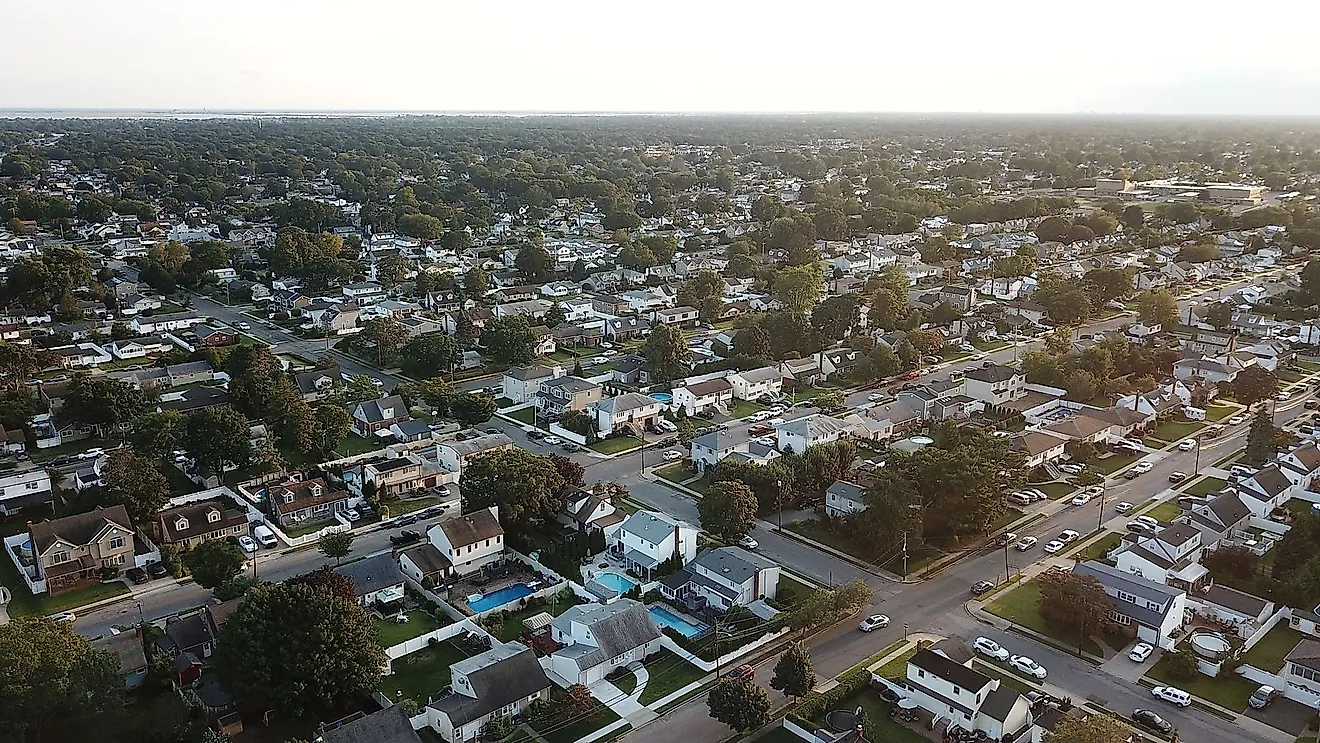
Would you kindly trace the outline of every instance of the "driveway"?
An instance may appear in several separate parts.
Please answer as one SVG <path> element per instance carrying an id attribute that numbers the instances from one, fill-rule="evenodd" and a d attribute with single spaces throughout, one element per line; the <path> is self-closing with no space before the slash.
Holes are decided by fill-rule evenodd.
<path id="1" fill-rule="evenodd" d="M 1293 700 L 1285 698 L 1278 698 L 1263 710 L 1257 710 L 1248 706 L 1244 712 L 1245 716 L 1289 733 L 1294 736 L 1300 736 L 1311 720 L 1315 719 L 1316 710 Z"/>
<path id="2" fill-rule="evenodd" d="M 1100 666 L 1102 671 L 1131 682 L 1136 683 L 1150 668 L 1154 666 L 1161 656 L 1161 652 L 1157 649 L 1149 656 L 1145 662 L 1137 663 L 1128 658 L 1127 653 L 1138 643 L 1134 642 L 1122 648 L 1119 652 Z"/>

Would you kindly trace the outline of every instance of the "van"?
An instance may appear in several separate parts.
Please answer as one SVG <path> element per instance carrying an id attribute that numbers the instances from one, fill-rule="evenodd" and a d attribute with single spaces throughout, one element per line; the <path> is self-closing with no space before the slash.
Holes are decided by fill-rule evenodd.
<path id="1" fill-rule="evenodd" d="M 278 546 L 278 541 L 270 528 L 263 524 L 256 524 L 252 530 L 253 536 L 260 545 L 267 548 L 272 548 Z"/>
<path id="2" fill-rule="evenodd" d="M 1030 505 L 1034 500 L 1027 494 L 1019 492 L 1009 493 L 1006 497 L 1008 501 L 1022 505 Z"/>
<path id="3" fill-rule="evenodd" d="M 1205 420 L 1207 411 L 1205 409 L 1188 406 L 1184 408 L 1183 413 L 1188 420 L 1197 420 L 1195 421 Z"/>

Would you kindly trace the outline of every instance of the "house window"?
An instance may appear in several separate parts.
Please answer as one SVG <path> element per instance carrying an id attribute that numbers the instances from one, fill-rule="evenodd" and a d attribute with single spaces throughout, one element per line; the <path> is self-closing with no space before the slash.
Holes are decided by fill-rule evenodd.
<path id="1" fill-rule="evenodd" d="M 25 484 L 26 490 L 37 490 L 40 484 L 37 482 L 30 482 Z"/>
<path id="2" fill-rule="evenodd" d="M 1300 678 L 1313 682 L 1320 683 L 1320 671 L 1300 666 L 1295 663 L 1291 665 L 1291 674 Z"/>
<path id="3" fill-rule="evenodd" d="M 213 523 L 221 521 L 221 514 L 217 511 L 208 512 L 207 519 L 208 517 L 208 522 Z"/>
<path id="4" fill-rule="evenodd" d="M 69 554 L 65 551 L 60 551 L 53 554 L 51 560 L 52 564 L 60 564 L 69 561 Z"/>
<path id="5" fill-rule="evenodd" d="M 125 539 L 121 536 L 115 536 L 110 539 L 109 544 L 110 549 L 122 549 L 125 545 Z"/>
<path id="6" fill-rule="evenodd" d="M 175 526 L 177 531 L 183 531 L 188 529 L 189 523 L 186 518 L 179 518 L 176 522 Z"/>

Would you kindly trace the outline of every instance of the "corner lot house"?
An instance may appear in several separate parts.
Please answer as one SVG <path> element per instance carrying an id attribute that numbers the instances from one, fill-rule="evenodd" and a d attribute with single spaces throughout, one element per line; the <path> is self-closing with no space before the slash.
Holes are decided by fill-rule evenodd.
<path id="1" fill-rule="evenodd" d="M 281 526 L 287 528 L 311 522 L 332 520 L 337 513 L 349 510 L 349 494 L 344 491 L 331 490 L 322 478 L 312 480 L 287 483 L 270 487 L 267 496 L 274 511 L 277 520 Z"/>
<path id="2" fill-rule="evenodd" d="M 29 537 L 38 580 L 43 581 L 49 595 L 57 595 L 83 584 L 100 581 L 102 568 L 117 571 L 126 565 L 132 567 L 134 551 L 134 527 L 123 505 L 110 507 L 29 525 Z"/>
<path id="3" fill-rule="evenodd" d="M 409 410 L 400 396 L 394 395 L 380 399 L 361 402 L 351 409 L 353 431 L 362 437 L 370 439 L 377 431 L 389 429 L 392 425 L 410 420 Z"/>
<path id="4" fill-rule="evenodd" d="M 638 511 L 628 517 L 610 537 L 610 550 L 624 559 L 629 569 L 643 576 L 647 576 L 663 562 L 678 555 L 683 565 L 689 562 L 696 556 L 697 530 L 693 526 L 658 512 Z"/>
<path id="5" fill-rule="evenodd" d="M 1174 632 L 1183 625 L 1187 594 L 1181 590 L 1133 575 L 1099 562 L 1089 561 L 1076 566 L 1073 572 L 1094 577 L 1103 585 L 1113 604 L 1111 619 L 1117 623 L 1134 627 L 1139 639 L 1167 650 L 1175 646 Z"/>
<path id="6" fill-rule="evenodd" d="M 549 670 L 571 683 L 592 684 L 602 679 L 616 668 L 644 660 L 648 655 L 659 651 L 661 635 L 644 604 L 630 599 L 620 599 L 606 605 L 590 604 L 574 606 L 552 621 L 552 639 L 564 646 L 547 658 Z"/>
<path id="7" fill-rule="evenodd" d="M 53 498 L 50 475 L 44 467 L 28 466 L 0 474 L 0 515 L 6 516 L 16 514 L 24 508 L 50 503 Z"/>
<path id="8" fill-rule="evenodd" d="M 985 732 L 990 740 L 1015 740 L 1032 722 L 1030 706 L 1019 693 L 971 667 L 971 654 L 961 641 L 946 641 L 919 651 L 908 661 L 905 681 L 898 690 L 900 694 L 914 701 L 933 716 L 936 724 L 947 720 L 949 725 Z"/>
<path id="9" fill-rule="evenodd" d="M 636 392 L 628 392 L 621 395 L 602 399 L 593 406 L 596 418 L 597 430 L 603 434 L 609 434 L 620 430 L 626 426 L 632 427 L 636 431 L 653 429 L 664 405 L 658 400 Z"/>
<path id="10" fill-rule="evenodd" d="M 662 594 L 697 607 L 710 606 L 720 611 L 725 611 L 734 606 L 745 606 L 759 599 L 776 597 L 780 571 L 779 565 L 739 547 L 725 547 L 704 550 L 684 568 L 662 581 L 660 590 Z"/>
<path id="11" fill-rule="evenodd" d="M 454 573 L 461 575 L 470 574 L 502 559 L 504 547 L 503 530 L 498 520 L 496 506 L 443 521 L 431 527 L 427 532 L 428 541 L 450 564 Z"/>
<path id="12" fill-rule="evenodd" d="M 841 480 L 837 480 L 826 489 L 826 500 L 825 507 L 827 515 L 833 518 L 840 518 L 865 510 L 864 489 L 853 483 Z"/>
<path id="13" fill-rule="evenodd" d="M 536 700 L 548 701 L 551 683 L 532 650 L 517 642 L 502 644 L 497 643 L 490 650 L 450 665 L 451 683 L 446 693 L 426 707 L 427 722 L 446 742 L 459 743 L 478 738 L 484 726 L 493 716 L 518 717 Z"/>
<path id="14" fill-rule="evenodd" d="M 516 405 L 533 402 L 541 381 L 552 379 L 560 375 L 563 370 L 559 367 L 552 368 L 540 365 L 534 365 L 525 367 L 515 367 L 506 371 L 502 378 L 502 395 Z"/>
<path id="15" fill-rule="evenodd" d="M 777 438 L 778 448 L 785 453 L 790 451 L 800 454 L 806 451 L 809 447 L 833 442 L 848 433 L 849 427 L 841 421 L 830 416 L 818 414 L 814 414 L 777 426 Z"/>

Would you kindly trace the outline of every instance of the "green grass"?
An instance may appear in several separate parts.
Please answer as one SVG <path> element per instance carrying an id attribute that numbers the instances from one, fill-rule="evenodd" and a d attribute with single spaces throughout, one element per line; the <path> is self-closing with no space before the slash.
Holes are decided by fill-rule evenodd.
<path id="1" fill-rule="evenodd" d="M 1055 482 L 1033 486 L 1044 492 L 1049 497 L 1054 500 L 1059 500 L 1070 495 L 1075 492 L 1078 488 L 1071 483 Z"/>
<path id="2" fill-rule="evenodd" d="M 679 462 L 654 469 L 653 473 L 663 479 L 676 483 L 682 483 L 696 475 L 684 466 L 686 465 Z"/>
<path id="3" fill-rule="evenodd" d="M 389 501 L 384 504 L 385 508 L 388 509 L 388 515 L 382 514 L 383 517 L 390 518 L 396 517 L 432 506 L 439 504 L 441 501 L 440 497 L 429 496 L 427 497 Z"/>
<path id="4" fill-rule="evenodd" d="M 1109 475 L 1137 461 L 1143 457 L 1144 453 L 1115 453 L 1107 457 L 1095 459 L 1088 463 L 1089 468 L 1101 474 Z"/>
<path id="5" fill-rule="evenodd" d="M 1227 481 L 1219 478 L 1211 477 L 1204 477 L 1182 489 L 1185 494 L 1198 497 L 1207 495 L 1212 492 L 1220 491 L 1227 485 Z"/>
<path id="6" fill-rule="evenodd" d="M 734 418 L 742 418 L 764 410 L 766 407 L 750 401 L 742 400 L 735 400 L 730 415 Z"/>
<path id="7" fill-rule="evenodd" d="M 825 527 L 823 523 L 815 519 L 809 520 L 796 521 L 785 524 L 783 528 L 805 537 L 833 548 L 869 564 L 871 561 L 861 556 L 866 553 L 850 539 L 843 535 L 836 533 Z"/>
<path id="8" fill-rule="evenodd" d="M 853 672 L 867 668 L 873 664 L 904 646 L 908 643 L 908 640 L 899 640 L 882 649 L 839 675 L 841 677 Z"/>
<path id="9" fill-rule="evenodd" d="M 1182 510 L 1176 502 L 1162 502 L 1143 514 L 1163 523 L 1167 523 L 1181 514 Z"/>
<path id="10" fill-rule="evenodd" d="M 519 639 L 522 629 L 522 621 L 527 618 L 543 612 L 554 616 L 558 616 L 581 601 L 576 598 L 572 601 L 557 601 L 552 604 L 548 602 L 540 605 L 525 607 L 509 614 L 498 629 L 492 632 L 500 641 L 507 642 Z"/>
<path id="11" fill-rule="evenodd" d="M 447 640 L 394 660 L 392 664 L 394 673 L 382 679 L 378 688 L 384 696 L 390 699 L 413 699 L 424 706 L 428 696 L 437 693 L 450 683 L 449 666 L 469 656 L 457 644 Z M 402 696 L 396 695 L 401 690 Z"/>
<path id="12" fill-rule="evenodd" d="M 1039 614 L 1038 606 L 1040 595 L 1039 584 L 1032 580 L 1011 591 L 1000 595 L 985 607 L 988 612 L 1058 641 L 1063 648 L 1078 648 L 1077 637 L 1048 625 Z M 1083 650 L 1098 656 L 1102 655 L 1100 648 L 1088 637 L 1081 646 Z"/>
<path id="13" fill-rule="evenodd" d="M 29 453 L 32 460 L 37 463 L 46 462 L 63 455 L 80 453 L 90 448 L 99 447 L 108 449 L 118 444 L 118 442 L 94 438 L 87 438 L 44 449 L 30 448 Z"/>
<path id="14" fill-rule="evenodd" d="M 979 344 L 973 344 L 979 351 L 988 353 L 1010 347 L 1011 343 L 1004 341 L 992 341 L 990 342 L 983 342 Z"/>
<path id="15" fill-rule="evenodd" d="M 637 448 L 642 445 L 643 441 L 626 435 L 612 438 L 604 439 L 587 446 L 592 450 L 602 454 L 611 455 Z"/>
<path id="16" fill-rule="evenodd" d="M 400 624 L 390 619 L 385 620 L 373 619 L 373 624 L 376 628 L 378 643 L 383 647 L 388 648 L 413 638 L 437 629 L 441 626 L 432 616 L 422 611 L 415 610 L 407 612 L 408 622 Z"/>
<path id="17" fill-rule="evenodd" d="M 1122 539 L 1122 535 L 1118 533 L 1111 533 L 1089 545 L 1081 551 L 1079 556 L 1087 559 L 1098 560 L 1102 560 L 1106 559 L 1106 555 L 1121 543 Z"/>
<path id="18" fill-rule="evenodd" d="M 522 423 L 528 425 L 534 425 L 535 408 L 529 407 L 513 411 L 501 414 L 508 418 Z"/>
<path id="19" fill-rule="evenodd" d="M 1244 655 L 1244 662 L 1266 671 L 1274 673 L 1283 668 L 1285 658 L 1303 637 L 1301 633 L 1288 627 L 1286 623 L 1278 623 L 1255 645 Z"/>
<path id="20" fill-rule="evenodd" d="M 593 699 L 593 711 L 584 716 L 562 719 L 559 715 L 553 714 L 531 723 L 531 727 L 541 734 L 548 743 L 571 743 L 619 719 L 619 716 L 598 700 Z M 564 692 L 556 687 L 552 687 L 550 709 L 555 710 L 562 701 Z"/>
<path id="21" fill-rule="evenodd" d="M 924 641 L 918 643 L 911 648 L 887 662 L 873 672 L 879 675 L 891 679 L 902 679 L 906 677 L 907 662 L 918 652 L 929 644 Z M 893 652 L 888 647 L 886 651 Z"/>
<path id="22" fill-rule="evenodd" d="M 815 589 L 785 573 L 781 572 L 780 578 L 777 587 L 776 600 L 783 605 L 791 606 L 795 605 L 813 593 Z"/>
<path id="23" fill-rule="evenodd" d="M 791 403 L 795 404 L 807 400 L 813 399 L 825 393 L 836 391 L 840 391 L 840 388 L 829 385 L 818 387 L 808 387 L 800 389 L 788 390 L 784 391 L 783 396 Z"/>
<path id="24" fill-rule="evenodd" d="M 376 451 L 383 448 L 386 444 L 378 440 L 372 440 L 350 433 L 336 448 L 336 453 L 342 456 L 351 456 Z"/>
<path id="25" fill-rule="evenodd" d="M 976 660 L 973 664 L 974 669 L 990 677 L 999 679 L 1002 685 L 1024 694 L 1039 690 L 1039 688 L 1012 673 L 991 664 Z"/>
<path id="26" fill-rule="evenodd" d="M 1294 383 L 1302 381 L 1302 379 L 1306 376 L 1292 369 L 1285 369 L 1276 371 L 1276 375 L 1281 382 Z"/>
<path id="27" fill-rule="evenodd" d="M 639 702 L 643 705 L 648 705 L 702 678 L 707 673 L 667 650 L 663 650 L 657 658 L 646 666 L 649 676 L 649 680 L 645 689 L 639 697 Z"/>
<path id="28" fill-rule="evenodd" d="M 863 710 L 866 739 L 888 743 L 925 743 L 930 740 L 910 727 L 896 721 L 891 717 L 889 706 L 885 703 L 870 689 L 865 689 L 841 701 L 831 709 L 854 710 L 859 706 Z M 813 718 L 813 722 L 823 726 L 830 709 L 823 709 Z"/>
<path id="29" fill-rule="evenodd" d="M 1284 504 L 1284 507 L 1289 510 L 1294 518 L 1301 518 L 1310 515 L 1312 511 L 1312 503 L 1298 498 L 1292 498 Z"/>
<path id="30" fill-rule="evenodd" d="M 625 695 L 629 695 L 635 690 L 637 683 L 637 678 L 634 672 L 629 671 L 627 674 L 610 682 Z"/>
<path id="31" fill-rule="evenodd" d="M 1196 696 L 1234 711 L 1241 711 L 1247 707 L 1247 700 L 1259 685 L 1235 674 L 1225 678 L 1213 678 L 1197 673 L 1193 680 L 1183 680 L 1168 673 L 1169 655 L 1165 655 L 1147 674 L 1146 678 L 1174 686 Z"/>
<path id="32" fill-rule="evenodd" d="M 1194 421 L 1166 421 L 1159 424 L 1152 435 L 1158 439 L 1171 444 L 1191 437 L 1205 427 L 1205 423 Z"/>
<path id="33" fill-rule="evenodd" d="M 1215 404 L 1206 409 L 1206 419 L 1215 422 L 1219 422 L 1233 415 L 1242 410 L 1241 406 L 1229 405 Z"/>

